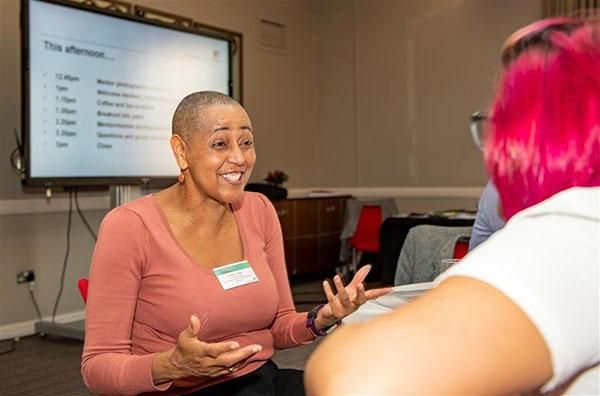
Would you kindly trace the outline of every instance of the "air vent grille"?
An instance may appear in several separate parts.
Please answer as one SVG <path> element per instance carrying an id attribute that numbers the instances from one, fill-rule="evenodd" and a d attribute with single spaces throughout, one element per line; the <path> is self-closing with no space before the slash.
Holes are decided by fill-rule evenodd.
<path id="1" fill-rule="evenodd" d="M 273 50 L 281 52 L 285 52 L 286 48 L 286 26 L 282 24 L 272 21 L 264 19 L 260 19 L 260 42 L 261 46 L 267 49 Z"/>

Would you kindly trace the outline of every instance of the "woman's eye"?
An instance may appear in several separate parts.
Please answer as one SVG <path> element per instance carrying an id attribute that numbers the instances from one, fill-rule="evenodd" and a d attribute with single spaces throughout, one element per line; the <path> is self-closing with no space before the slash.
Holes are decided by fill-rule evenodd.
<path id="1" fill-rule="evenodd" d="M 216 141 L 211 144 L 211 147 L 217 149 L 222 149 L 226 147 L 226 146 L 225 142 L 221 141 Z"/>
<path id="2" fill-rule="evenodd" d="M 242 146 L 245 147 L 251 147 L 253 145 L 253 141 L 249 139 L 242 141 Z"/>

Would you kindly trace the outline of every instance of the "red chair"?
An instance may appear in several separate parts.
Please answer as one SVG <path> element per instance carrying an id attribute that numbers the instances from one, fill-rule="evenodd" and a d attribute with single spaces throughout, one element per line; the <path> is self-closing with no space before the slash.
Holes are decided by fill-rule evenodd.
<path id="1" fill-rule="evenodd" d="M 468 253 L 469 247 L 470 237 L 466 237 L 464 236 L 459 238 L 458 238 L 455 245 L 453 253 L 453 258 L 458 259 L 462 259 Z"/>
<path id="2" fill-rule="evenodd" d="M 81 295 L 84 302 L 85 304 L 87 301 L 88 290 L 89 280 L 86 278 L 82 278 L 78 280 L 78 287 Z"/>
<path id="3" fill-rule="evenodd" d="M 379 251 L 379 231 L 382 221 L 382 211 L 381 206 L 376 206 L 364 205 L 361 210 L 354 235 L 350 240 L 349 243 L 352 249 L 352 261 L 350 265 L 350 270 L 356 272 L 359 263 L 363 252 L 376 253 Z"/>

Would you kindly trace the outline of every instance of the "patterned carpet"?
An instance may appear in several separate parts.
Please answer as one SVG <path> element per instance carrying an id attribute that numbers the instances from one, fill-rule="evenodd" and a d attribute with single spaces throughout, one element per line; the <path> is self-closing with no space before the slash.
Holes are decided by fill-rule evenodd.
<path id="1" fill-rule="evenodd" d="M 80 373 L 80 361 L 82 346 L 82 342 L 55 337 L 42 338 L 38 336 L 30 336 L 22 339 L 14 345 L 14 351 L 0 355 L 0 394 L 4 396 L 31 395 L 90 395 L 84 385 Z M 292 283 L 292 290 L 298 311 L 308 310 L 324 300 L 320 280 L 305 280 Z M 280 367 L 302 369 L 307 358 L 317 344 L 313 344 L 286 350 L 278 351 L 273 359 Z M 10 342 L 4 341 L 0 346 L 0 352 L 10 348 Z"/>

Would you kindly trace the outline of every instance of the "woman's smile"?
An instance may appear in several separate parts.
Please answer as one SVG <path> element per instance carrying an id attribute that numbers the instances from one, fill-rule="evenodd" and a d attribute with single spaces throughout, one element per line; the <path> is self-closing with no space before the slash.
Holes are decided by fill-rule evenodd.
<path id="1" fill-rule="evenodd" d="M 243 183 L 243 177 L 245 172 L 241 172 L 237 171 L 239 172 L 235 172 L 223 173 L 219 175 L 227 182 L 233 185 L 239 185 Z"/>

